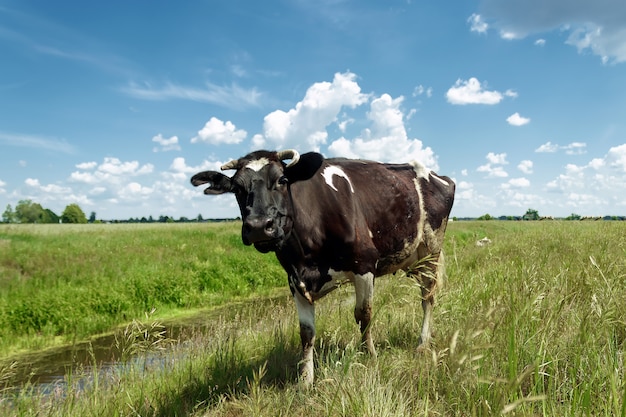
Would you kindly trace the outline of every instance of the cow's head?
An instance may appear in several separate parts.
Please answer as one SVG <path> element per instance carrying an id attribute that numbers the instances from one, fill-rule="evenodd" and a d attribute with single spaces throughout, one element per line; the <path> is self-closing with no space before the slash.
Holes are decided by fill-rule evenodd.
<path id="1" fill-rule="evenodd" d="M 276 152 L 264 151 L 253 152 L 239 159 L 231 161 L 222 166 L 220 170 L 237 170 L 231 178 L 217 171 L 207 171 L 196 174 L 191 179 L 191 183 L 195 186 L 209 183 L 209 187 L 204 190 L 205 194 L 213 195 L 231 192 L 235 194 L 240 209 L 242 220 L 242 240 L 245 245 L 253 244 L 258 251 L 265 252 L 279 249 L 290 235 L 293 227 L 294 215 L 290 192 L 290 184 L 312 177 L 323 162 L 323 157 L 317 153 L 308 153 L 301 156 L 294 149 Z M 283 161 L 291 160 L 287 164 Z"/>

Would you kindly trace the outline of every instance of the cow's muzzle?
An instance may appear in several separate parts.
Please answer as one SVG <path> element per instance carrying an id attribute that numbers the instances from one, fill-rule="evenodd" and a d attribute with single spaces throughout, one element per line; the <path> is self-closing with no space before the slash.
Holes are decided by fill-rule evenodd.
<path id="1" fill-rule="evenodd" d="M 276 227 L 276 223 L 274 219 L 270 217 L 262 216 L 264 217 L 248 217 L 243 221 L 242 232 L 242 240 L 245 245 L 251 245 L 251 244 L 264 246 L 280 238 L 280 228 Z"/>

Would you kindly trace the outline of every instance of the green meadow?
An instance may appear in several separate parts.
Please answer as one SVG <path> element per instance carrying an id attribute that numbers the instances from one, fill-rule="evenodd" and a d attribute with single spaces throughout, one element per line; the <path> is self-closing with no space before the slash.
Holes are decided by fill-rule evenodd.
<path id="1" fill-rule="evenodd" d="M 14 416 L 492 416 L 626 416 L 626 222 L 547 221 L 543 222 L 451 222 L 446 239 L 447 278 L 434 312 L 434 340 L 429 350 L 416 350 L 422 318 L 419 285 L 399 273 L 376 281 L 375 314 L 372 331 L 379 355 L 376 360 L 361 352 L 353 311 L 353 289 L 346 285 L 317 303 L 316 380 L 312 388 L 302 388 L 296 380 L 300 348 L 297 316 L 287 288 L 285 275 L 272 255 L 262 255 L 240 243 L 239 224 L 91 225 L 1 225 L 0 235 L 0 415 Z M 67 372 L 64 385 L 44 394 L 28 383 L 20 392 L 11 389 L 13 366 L 23 354 L 83 340 L 122 328 L 128 352 L 136 353 L 128 365 L 106 371 L 96 366 Z M 200 311 L 205 316 L 206 328 L 176 340 L 163 340 L 159 323 Z M 479 248 L 475 242 L 486 236 L 492 242 Z"/>

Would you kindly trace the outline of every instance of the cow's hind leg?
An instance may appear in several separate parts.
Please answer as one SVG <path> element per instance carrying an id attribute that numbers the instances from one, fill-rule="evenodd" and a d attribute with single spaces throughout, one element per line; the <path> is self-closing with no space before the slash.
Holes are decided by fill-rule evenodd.
<path id="1" fill-rule="evenodd" d="M 303 356 L 300 365 L 300 380 L 306 385 L 311 385 L 314 380 L 314 362 L 313 358 L 314 354 L 315 332 L 315 306 L 297 291 L 294 291 L 294 298 L 299 319 Z"/>
<path id="2" fill-rule="evenodd" d="M 377 355 L 371 335 L 370 326 L 372 315 L 373 291 L 374 287 L 374 275 L 371 273 L 367 273 L 363 275 L 356 274 L 354 278 L 355 291 L 356 295 L 356 302 L 354 314 L 357 324 L 359 324 L 362 336 L 362 342 L 374 359 Z"/>
<path id="3" fill-rule="evenodd" d="M 417 279 L 420 281 L 422 298 L 421 302 L 423 311 L 423 320 L 419 343 L 420 348 L 429 346 L 432 334 L 431 329 L 432 315 L 437 289 L 442 286 L 444 277 L 444 256 L 442 251 L 438 254 L 434 255 L 430 255 L 422 261 L 417 267 L 409 272 L 410 275 L 417 275 Z"/>

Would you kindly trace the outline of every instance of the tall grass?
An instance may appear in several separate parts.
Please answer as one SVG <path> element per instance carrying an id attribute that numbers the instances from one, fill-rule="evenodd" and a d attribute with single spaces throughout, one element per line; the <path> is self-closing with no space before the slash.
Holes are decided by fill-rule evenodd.
<path id="1" fill-rule="evenodd" d="M 156 308 L 157 314 L 216 305 L 237 297 L 284 285 L 284 273 L 275 260 L 241 245 L 236 223 L 224 224 L 100 225 L 0 225 L 0 358 L 14 351 L 45 347 L 57 343 L 66 343 L 105 331 L 138 318 Z"/>
<path id="2" fill-rule="evenodd" d="M 98 389 L 76 390 L 46 398 L 18 395 L 0 403 L 0 414 L 27 415 L 255 416 L 478 416 L 501 415 L 528 416 L 626 416 L 626 392 L 624 356 L 626 345 L 626 228 L 625 223 L 531 222 L 462 222 L 450 224 L 446 242 L 448 279 L 434 311 L 434 342 L 429 350 L 417 350 L 421 322 L 420 291 L 416 284 L 400 274 L 377 280 L 372 332 L 379 353 L 377 361 L 360 351 L 358 330 L 353 318 L 353 290 L 341 288 L 318 303 L 318 340 L 316 348 L 316 380 L 312 389 L 301 388 L 297 383 L 296 369 L 300 354 L 297 317 L 286 288 L 284 297 L 239 304 L 211 318 L 211 330 L 180 343 L 166 354 L 164 362 L 154 369 L 130 371 L 114 375 L 114 383 L 100 384 Z M 478 248 L 474 241 L 487 235 L 493 244 Z"/>

